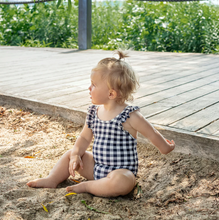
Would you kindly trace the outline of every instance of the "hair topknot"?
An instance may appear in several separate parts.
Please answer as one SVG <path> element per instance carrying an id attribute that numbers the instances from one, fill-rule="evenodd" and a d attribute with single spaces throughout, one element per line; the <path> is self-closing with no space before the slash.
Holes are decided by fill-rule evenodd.
<path id="1" fill-rule="evenodd" d="M 136 90 L 139 85 L 139 83 L 135 73 L 131 66 L 126 62 L 123 60 L 127 57 L 129 57 L 127 52 L 122 51 L 120 50 L 116 50 L 114 54 L 119 56 L 119 59 L 114 58 L 116 57 L 111 57 L 105 58 L 99 61 L 97 65 L 92 71 L 93 72 L 99 72 L 102 76 L 102 78 L 106 80 L 107 84 L 110 89 L 114 89 L 117 93 L 118 94 L 117 98 L 117 102 L 122 103 L 133 100 L 133 95 L 132 95 Z"/>
<path id="2" fill-rule="evenodd" d="M 127 57 L 129 57 L 128 54 L 128 52 L 120 51 L 122 50 L 117 50 L 117 52 L 116 50 L 114 54 L 118 54 L 119 56 L 119 60 L 124 59 Z"/>

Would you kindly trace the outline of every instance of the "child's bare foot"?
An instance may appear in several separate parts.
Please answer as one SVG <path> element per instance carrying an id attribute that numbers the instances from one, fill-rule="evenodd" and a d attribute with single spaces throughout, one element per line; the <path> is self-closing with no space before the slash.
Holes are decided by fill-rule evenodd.
<path id="1" fill-rule="evenodd" d="M 66 190 L 68 192 L 83 193 L 85 193 L 86 192 L 85 183 L 79 183 L 79 184 L 67 187 Z"/>
<path id="2" fill-rule="evenodd" d="M 36 179 L 27 183 L 26 185 L 30 187 L 37 188 L 56 188 L 58 184 L 57 184 L 52 180 L 51 180 L 48 178 L 43 178 L 39 179 Z"/>

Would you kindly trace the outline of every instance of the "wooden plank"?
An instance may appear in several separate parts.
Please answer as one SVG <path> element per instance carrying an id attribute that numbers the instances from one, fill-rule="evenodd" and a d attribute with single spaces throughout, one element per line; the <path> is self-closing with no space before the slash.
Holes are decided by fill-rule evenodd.
<path id="1" fill-rule="evenodd" d="M 7 92 L 19 93 L 20 90 L 22 90 L 22 92 L 27 92 L 35 90 L 35 91 L 39 91 L 42 89 L 55 89 L 59 86 L 62 85 L 62 87 L 67 88 L 65 87 L 81 86 L 86 87 L 89 85 L 90 81 L 90 79 L 83 79 L 79 81 L 74 81 L 73 77 L 72 79 L 67 79 L 57 80 L 53 82 L 49 82 L 47 81 L 39 84 L 29 85 L 18 84 L 18 86 L 15 85 L 17 84 L 12 84 L 10 88 L 2 87 L 0 88 Z"/>
<path id="2" fill-rule="evenodd" d="M 79 99 L 84 99 L 84 98 L 88 101 L 90 100 L 89 95 L 89 91 L 88 89 L 80 92 L 75 93 L 71 95 L 73 98 L 72 102 L 71 100 L 70 102 L 73 104 L 74 104 L 74 100 Z M 58 97 L 55 98 L 58 100 L 59 100 L 60 104 L 69 104 L 69 96 L 66 95 L 65 97 L 67 98 L 62 98 L 60 102 L 60 98 Z M 63 97 L 65 96 L 61 96 Z"/>
<path id="3" fill-rule="evenodd" d="M 193 92 L 199 92 L 199 89 L 203 87 L 204 90 L 207 85 L 208 88 L 208 85 L 212 87 L 217 87 L 214 89 L 217 89 L 219 77 L 219 75 L 215 75 L 217 76 L 214 78 L 210 76 L 204 79 L 197 80 L 187 84 L 182 85 L 176 88 L 174 88 L 167 90 L 164 92 L 162 91 L 158 93 L 156 93 L 146 97 L 142 97 L 135 100 L 134 103 L 142 107 L 153 104 L 154 103 L 161 102 L 162 100 L 164 101 L 174 96 L 181 95 L 181 97 L 175 101 L 178 103 L 182 101 L 179 100 L 184 99 L 183 95 L 188 96 L 188 92 L 193 94 Z"/>
<path id="4" fill-rule="evenodd" d="M 76 108 L 77 109 L 79 110 L 77 111 L 82 111 L 87 112 L 88 107 L 92 104 L 90 103 L 88 103 L 84 105 Z M 73 107 L 72 106 L 72 108 L 73 108 Z"/>
<path id="5" fill-rule="evenodd" d="M 66 65 L 66 63 L 62 63 L 58 61 L 54 61 L 54 62 L 58 63 L 53 65 L 49 63 L 46 65 L 40 65 L 40 63 L 36 65 L 37 64 L 33 64 L 29 66 L 26 66 L 25 63 L 21 63 L 21 65 L 15 68 L 5 67 L 1 67 L 2 70 L 4 70 L 4 73 L 7 73 L 7 76 L 13 75 L 18 71 L 20 72 L 32 74 L 32 73 L 37 72 L 40 74 L 45 71 L 47 72 L 49 71 L 53 72 L 54 71 L 70 71 L 70 70 L 74 72 L 76 70 L 84 69 L 88 69 L 92 66 L 90 65 L 82 65 L 84 64 L 79 65 L 78 63 L 74 63 L 71 65 Z M 82 68 L 74 68 L 77 66 Z M 25 64 L 25 68 L 24 66 Z"/>
<path id="6" fill-rule="evenodd" d="M 217 132 L 212 135 L 219 137 L 219 131 L 217 131 Z"/>
<path id="7" fill-rule="evenodd" d="M 89 74 L 88 71 L 85 75 L 85 72 L 74 75 L 71 73 L 64 75 L 60 74 L 60 71 L 57 75 L 53 76 L 51 75 L 53 74 L 46 74 L 46 72 L 44 77 L 36 76 L 38 75 L 33 76 L 29 74 L 29 76 L 27 75 L 21 75 L 23 76 L 19 79 L 13 79 L 2 82 L 0 82 L 1 89 L 5 89 L 7 90 L 9 83 L 11 87 L 15 87 L 21 91 L 22 91 L 22 88 L 27 87 L 40 87 L 44 85 L 49 83 L 51 84 L 54 82 L 60 81 L 60 85 L 63 82 L 67 81 L 65 80 L 74 81 L 79 81 L 84 80 L 89 78 Z"/>
<path id="8" fill-rule="evenodd" d="M 219 132 L 219 120 L 217 120 L 213 122 L 209 125 L 203 128 L 196 132 L 198 133 L 202 133 L 214 135 L 218 133 L 216 132 Z"/>
<path id="9" fill-rule="evenodd" d="M 151 59 L 150 58 L 145 60 L 145 63 L 142 62 L 140 65 L 142 66 L 147 65 L 150 70 L 151 66 L 152 66 L 153 69 L 159 66 L 165 67 L 163 66 L 168 66 L 171 68 L 176 69 L 176 67 L 189 68 L 194 68 L 196 69 L 201 68 L 205 66 L 211 66 L 217 63 L 218 58 L 215 59 L 211 57 L 207 58 L 205 57 L 201 57 L 191 56 L 191 55 L 187 57 L 177 57 L 173 56 L 165 58 L 159 57 L 159 55 L 158 55 Z M 141 58 L 138 59 L 144 60 L 142 56 Z M 186 64 L 188 65 L 183 65 Z"/>
<path id="10" fill-rule="evenodd" d="M 49 91 L 49 93 L 57 90 L 57 89 L 62 87 L 63 88 L 74 88 L 75 86 L 77 92 L 78 91 L 82 91 L 87 89 L 90 82 L 90 81 L 86 80 L 88 81 L 80 81 L 80 83 L 78 82 L 73 83 L 73 82 L 63 84 L 58 87 L 57 86 L 59 85 L 47 85 L 43 87 L 44 89 Z M 38 95 L 40 96 L 43 94 L 41 93 L 37 94 L 39 93 L 37 92 L 41 90 L 39 89 L 40 90 L 34 89 L 35 95 L 32 95 L 32 97 L 37 97 Z M 29 92 L 25 93 L 28 94 L 28 93 Z"/>
<path id="11" fill-rule="evenodd" d="M 201 98 L 207 94 L 216 90 L 212 89 L 212 91 L 204 91 L 197 93 L 193 93 L 190 95 L 186 97 L 175 96 L 169 99 L 159 102 L 155 103 L 145 107 L 141 107 L 141 111 L 144 116 L 148 118 L 150 118 L 152 117 L 150 120 L 157 120 L 161 119 L 159 117 L 159 114 L 164 113 L 169 110 L 178 111 L 174 108 L 176 108 L 180 106 L 185 105 L 188 103 L 193 101 L 193 102 L 197 99 Z M 157 116 L 159 119 L 156 119 L 154 119 L 153 116 L 156 118 L 156 116 Z M 171 114 L 171 112 L 167 112 L 170 114 Z M 162 119 L 162 123 L 164 123 L 163 121 Z M 155 123 L 154 121 L 153 123 Z M 171 118 L 172 120 L 172 117 Z"/>
<path id="12" fill-rule="evenodd" d="M 183 74 L 184 72 L 180 70 L 181 71 L 174 70 L 176 69 L 170 69 L 172 70 L 164 71 L 160 71 L 160 70 L 157 72 L 152 73 L 154 74 L 142 74 L 144 75 L 139 78 L 140 83 L 144 83 L 145 82 L 147 83 L 153 80 L 154 81 L 159 82 L 159 81 L 162 77 L 162 81 L 164 77 L 166 79 L 164 80 L 173 79 L 180 76 L 177 75 L 179 74 Z"/>
<path id="13" fill-rule="evenodd" d="M 68 66 L 73 68 L 71 69 L 76 69 L 75 67 L 79 66 L 84 67 L 84 66 L 89 68 L 94 67 L 98 61 L 102 58 L 104 54 L 108 54 L 111 53 L 112 55 L 112 52 L 99 52 L 97 51 L 93 57 L 93 52 L 89 52 L 89 51 L 86 53 L 78 52 L 76 57 L 74 54 L 59 54 L 54 56 L 55 53 L 51 53 L 49 54 L 50 56 L 45 59 L 45 57 L 43 57 L 44 52 L 49 53 L 46 51 L 41 51 L 41 54 L 37 54 L 37 56 L 35 55 L 35 51 L 31 51 L 31 54 L 30 54 L 22 60 L 18 61 L 16 59 L 12 59 L 10 58 L 13 63 L 13 65 L 6 65 L 7 70 L 8 68 L 10 69 L 14 72 L 22 66 L 23 69 L 33 70 L 36 69 L 40 69 L 42 67 L 49 69 L 54 68 L 59 66 L 66 67 Z M 17 63 L 18 66 L 16 66 L 16 61 Z M 22 54 L 21 51 L 20 54 Z"/>
<path id="14" fill-rule="evenodd" d="M 85 97 L 82 97 L 84 98 L 74 100 L 74 101 L 69 103 L 68 106 L 75 108 L 80 108 L 80 107 L 92 105 L 92 103 L 90 99 L 89 100 L 89 96 Z"/>
<path id="15" fill-rule="evenodd" d="M 149 121 L 156 124 L 166 125 L 173 126 L 174 122 L 182 120 L 184 118 L 188 117 L 188 116 L 197 112 L 206 107 L 211 105 L 216 102 L 217 102 L 217 98 L 219 95 L 219 90 L 217 90 L 217 91 L 204 96 L 202 96 L 192 101 L 188 102 L 185 103 L 174 108 L 169 109 L 154 116 L 149 118 Z M 146 108 L 145 112 L 147 110 Z"/>
<path id="16" fill-rule="evenodd" d="M 19 92 L 19 95 L 24 96 L 24 95 L 33 96 L 38 95 L 38 97 L 42 97 L 43 98 L 46 93 L 49 94 L 53 95 L 55 96 L 59 94 L 60 96 L 63 95 L 68 94 L 72 91 L 77 92 L 75 91 L 87 90 L 88 86 L 87 88 L 86 85 L 75 86 L 70 82 L 69 84 L 65 84 L 65 86 L 62 85 L 62 84 L 54 86 L 55 87 L 38 88 L 34 88 L 28 91 Z"/>
<path id="17" fill-rule="evenodd" d="M 218 68 L 216 68 L 205 72 L 203 72 L 198 75 L 189 75 L 182 79 L 177 79 L 173 82 L 167 82 L 163 81 L 162 83 L 156 84 L 157 83 L 149 84 L 141 83 L 141 86 L 138 92 L 135 96 L 135 98 L 145 97 L 146 96 L 163 91 L 163 92 L 170 89 L 179 87 L 179 86 L 187 84 L 198 80 L 203 79 L 209 76 L 216 76 L 218 73 Z"/>
<path id="18" fill-rule="evenodd" d="M 62 69 L 55 71 L 57 70 L 53 70 L 49 69 L 51 70 L 45 70 L 40 72 L 40 73 L 36 71 L 37 72 L 29 72 L 25 73 L 20 71 L 18 71 L 16 75 L 9 76 L 2 80 L 1 83 L 3 85 L 8 83 L 8 82 L 12 83 L 15 79 L 18 82 L 23 83 L 32 81 L 36 81 L 37 82 L 36 80 L 41 81 L 50 81 L 56 78 L 60 78 L 62 79 L 66 77 L 67 76 L 73 77 L 78 76 L 76 77 L 83 76 L 84 76 L 86 73 L 88 77 L 90 73 L 88 69 L 81 70 L 77 71 L 72 71 L 71 69 L 61 70 Z M 66 74 L 61 74 L 64 72 Z"/>
<path id="19" fill-rule="evenodd" d="M 79 93 L 86 91 L 88 91 L 88 89 L 83 87 L 76 86 L 72 86 L 72 87 L 66 89 L 64 93 L 63 91 L 61 92 L 57 91 L 57 89 L 52 90 L 51 88 L 49 91 L 50 92 L 39 93 L 41 94 L 36 93 L 33 95 L 27 94 L 25 95 L 34 99 L 40 100 L 44 102 L 44 101 L 52 103 L 49 101 L 54 99 L 55 102 L 55 99 L 59 99 L 60 103 L 62 103 L 63 99 L 69 97 L 69 99 L 73 99 L 71 98 L 75 96 L 73 95 Z"/>
<path id="20" fill-rule="evenodd" d="M 152 73 L 149 72 L 149 74 L 145 73 L 141 76 L 139 78 L 140 83 L 142 84 L 146 83 L 147 84 L 152 83 L 159 84 L 157 83 L 162 83 L 170 81 L 173 81 L 177 79 L 182 79 L 190 75 L 200 74 L 202 71 L 198 69 L 192 70 L 194 69 L 185 69 L 180 68 L 176 69 L 171 69 L 167 71 L 163 71 L 163 69 Z M 217 66 L 214 68 L 218 68 Z M 212 69 L 211 67 L 208 69 Z"/>
<path id="21" fill-rule="evenodd" d="M 26 81 L 30 80 L 30 75 L 32 79 L 34 77 L 41 79 L 47 79 L 58 76 L 63 77 L 62 73 L 65 73 L 65 75 L 73 75 L 77 74 L 84 75 L 85 73 L 90 74 L 91 70 L 90 67 L 77 67 L 80 69 L 78 69 L 74 67 L 66 67 L 66 68 L 58 66 L 60 67 L 58 68 L 54 68 L 56 67 L 50 68 L 42 68 L 44 69 L 35 68 L 34 71 L 32 66 L 32 68 L 25 71 L 21 69 L 14 71 L 11 74 L 6 71 L 3 70 L 1 71 L 4 71 L 4 75 L 1 76 L 1 84 L 4 85 L 4 81 L 6 83 L 9 81 L 13 80 Z"/>
<path id="22" fill-rule="evenodd" d="M 212 105 L 208 107 L 207 107 L 200 111 L 183 119 L 169 125 L 170 126 L 191 131 L 196 131 L 208 125 L 215 120 L 218 120 L 219 118 L 219 103 L 216 103 Z"/>
<path id="23" fill-rule="evenodd" d="M 69 100 L 72 100 L 73 102 L 77 99 L 83 99 L 85 97 L 89 97 L 89 93 L 88 89 L 84 90 L 80 90 L 77 86 L 77 88 L 73 87 L 73 88 L 66 89 L 66 92 L 58 93 L 51 93 L 45 94 L 41 96 L 37 95 L 37 99 L 39 99 L 43 101 L 46 101 L 50 103 L 55 102 L 61 104 L 65 104 L 69 103 Z M 56 92 L 55 90 L 54 92 Z"/>
<path id="24" fill-rule="evenodd" d="M 22 68 L 23 70 L 27 70 L 32 68 L 33 71 L 35 68 L 40 69 L 48 68 L 49 69 L 54 67 L 55 68 L 59 68 L 59 66 L 70 68 L 74 68 L 76 64 L 82 67 L 90 67 L 95 64 L 92 60 L 98 59 L 94 57 L 92 59 L 88 59 L 87 62 L 84 62 L 83 58 L 85 57 L 81 56 L 77 57 L 73 56 L 70 56 L 64 57 L 60 55 L 61 56 L 57 57 L 52 56 L 48 59 L 44 59 L 44 61 L 42 57 L 40 60 L 33 59 L 35 60 L 28 59 L 28 58 L 22 61 L 17 62 L 16 60 L 12 60 L 8 65 L 4 64 L 1 64 L 0 66 L 10 72 L 13 71 L 17 70 L 18 68 Z M 34 54 L 30 54 L 30 57 L 34 56 L 32 55 Z M 9 64 L 13 62 L 13 65 L 9 65 Z M 71 59 L 71 62 L 69 62 L 69 59 Z"/>

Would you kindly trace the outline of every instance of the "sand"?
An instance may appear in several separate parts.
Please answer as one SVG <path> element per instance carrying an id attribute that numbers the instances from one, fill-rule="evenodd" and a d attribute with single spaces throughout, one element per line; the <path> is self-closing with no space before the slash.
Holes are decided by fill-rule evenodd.
<path id="1" fill-rule="evenodd" d="M 65 187 L 71 185 L 78 184 L 70 178 L 59 185 L 56 189 L 30 188 L 25 184 L 30 180 L 47 176 L 49 172 L 64 152 L 72 148 L 76 139 L 83 126 L 78 125 L 59 117 L 52 117 L 48 115 L 41 115 L 21 107 L 5 106 L 0 107 L 0 108 L 0 219 L 9 220 L 20 219 L 34 220 L 51 219 L 55 220 L 66 219 L 92 219 L 175 219 L 219 219 L 219 163 L 208 159 L 172 152 L 167 155 L 161 155 L 152 145 L 138 144 L 139 164 L 139 171 L 137 177 L 138 184 L 132 192 L 126 196 L 122 196 L 114 198 L 106 198 L 96 197 L 90 194 L 81 194 L 65 196 L 67 194 Z M 76 174 L 75 180 L 82 181 L 87 180 Z M 92 151 L 92 145 L 88 150 Z"/>

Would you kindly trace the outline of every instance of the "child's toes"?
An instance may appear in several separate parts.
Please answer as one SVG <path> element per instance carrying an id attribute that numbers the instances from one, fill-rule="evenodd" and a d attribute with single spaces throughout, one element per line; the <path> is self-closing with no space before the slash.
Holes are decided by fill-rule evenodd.
<path id="1" fill-rule="evenodd" d="M 33 187 L 36 187 L 37 183 L 36 185 L 36 181 L 31 181 L 25 184 L 27 185 L 27 186 L 35 188 Z"/>
<path id="2" fill-rule="evenodd" d="M 70 186 L 66 188 L 67 193 L 68 192 L 72 192 L 74 187 L 75 186 Z"/>

